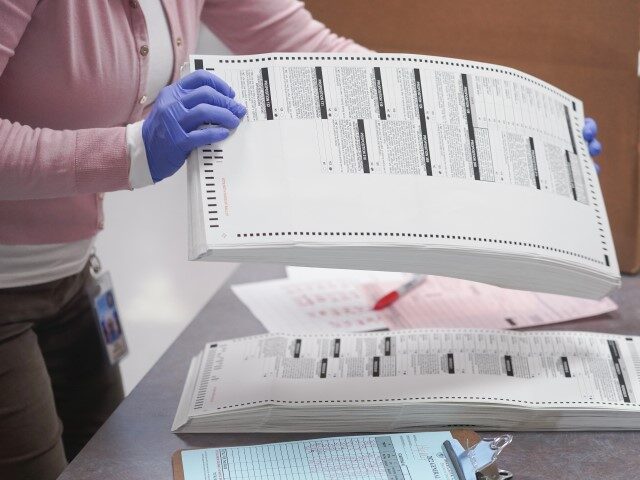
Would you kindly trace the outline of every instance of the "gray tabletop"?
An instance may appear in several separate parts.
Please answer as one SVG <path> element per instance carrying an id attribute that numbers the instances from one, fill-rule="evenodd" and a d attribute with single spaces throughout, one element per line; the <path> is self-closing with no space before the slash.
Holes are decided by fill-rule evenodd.
<path id="1" fill-rule="evenodd" d="M 172 478 L 170 458 L 174 451 L 185 448 L 239 445 L 308 438 L 320 435 L 305 434 L 172 434 L 170 430 L 191 357 L 201 349 L 206 341 L 219 340 L 264 332 L 263 328 L 231 291 L 229 285 L 285 276 L 284 267 L 269 265 L 248 265 L 241 267 L 209 302 L 126 399 L 95 436 L 63 473 L 58 480 L 97 479 L 105 480 L 126 479 L 164 480 Z M 502 453 L 500 465 L 514 472 L 516 480 L 608 478 L 629 480 L 640 477 L 640 432 L 552 433 L 520 433 L 515 434 L 514 442 Z M 548 328 L 567 330 L 580 330 L 640 335 L 640 277 L 626 277 L 623 282 L 623 289 L 612 296 L 620 307 L 617 312 L 596 318 L 559 324 Z"/>

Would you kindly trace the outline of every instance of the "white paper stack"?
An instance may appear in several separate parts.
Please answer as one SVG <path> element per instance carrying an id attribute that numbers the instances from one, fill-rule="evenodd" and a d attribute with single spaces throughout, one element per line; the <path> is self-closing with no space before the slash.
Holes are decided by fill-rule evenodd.
<path id="1" fill-rule="evenodd" d="M 236 99 L 247 106 L 248 112 L 239 128 L 225 142 L 201 148 L 189 158 L 190 259 L 243 262 L 271 262 L 299 265 L 427 273 L 461 278 L 513 288 L 600 299 L 620 284 L 619 271 L 598 179 L 581 133 L 584 120 L 582 102 L 559 89 L 516 70 L 495 65 L 419 55 L 376 54 L 355 56 L 340 54 L 275 54 L 251 56 L 191 56 L 191 69 L 207 69 L 224 78 L 237 92 Z"/>
<path id="2" fill-rule="evenodd" d="M 581 332 L 510 331 L 459 329 L 423 329 L 398 332 L 323 334 L 268 334 L 207 344 L 203 352 L 192 361 L 173 426 L 174 432 L 273 432 L 404 431 L 462 426 L 478 429 L 516 430 L 623 430 L 640 428 L 640 338 Z"/>

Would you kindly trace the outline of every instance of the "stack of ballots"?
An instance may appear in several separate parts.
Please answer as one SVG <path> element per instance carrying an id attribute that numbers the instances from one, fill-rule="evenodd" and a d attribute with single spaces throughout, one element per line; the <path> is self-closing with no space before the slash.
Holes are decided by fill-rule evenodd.
<path id="1" fill-rule="evenodd" d="M 445 329 L 422 329 L 391 332 L 325 334 L 267 334 L 211 343 L 192 360 L 173 426 L 173 432 L 273 432 L 404 431 L 461 426 L 477 429 L 518 430 L 593 430 L 640 429 L 640 338 L 586 332 L 542 331 L 520 332 L 497 330 Z"/>
<path id="2" fill-rule="evenodd" d="M 200 148 L 188 160 L 190 259 L 219 261 L 270 262 L 299 265 L 427 273 L 477 281 L 512 288 L 600 299 L 621 283 L 617 262 L 598 177 L 582 137 L 583 107 L 580 100 L 532 76 L 498 65 L 419 55 L 379 54 L 365 55 L 277 53 L 251 56 L 193 56 L 190 69 L 207 69 L 224 78 L 237 92 L 236 99 L 247 106 L 247 113 L 237 131 L 221 143 Z"/>

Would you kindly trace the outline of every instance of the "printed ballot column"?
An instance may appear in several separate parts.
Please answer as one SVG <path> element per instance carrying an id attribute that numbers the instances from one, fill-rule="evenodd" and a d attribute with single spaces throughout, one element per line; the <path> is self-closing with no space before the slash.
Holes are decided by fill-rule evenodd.
<path id="1" fill-rule="evenodd" d="M 630 1 L 617 2 L 614 9 L 610 0 L 577 0 L 525 2 L 510 2 L 502 0 L 488 0 L 482 3 L 482 14 L 475 0 L 459 0 L 455 2 L 433 2 L 397 0 L 376 3 L 376 7 L 363 12 L 361 0 L 346 0 L 336 3 L 319 0 L 308 0 L 305 4 L 316 18 L 334 30 L 373 50 L 385 52 L 412 52 L 437 56 L 454 57 L 506 65 L 543 79 L 582 99 L 588 116 L 595 117 L 600 127 L 598 137 L 604 147 L 600 180 L 602 184 L 621 267 L 626 272 L 636 272 L 640 266 L 640 173 L 637 169 L 640 109 L 637 69 L 640 37 L 637 4 Z M 491 29 L 480 17 L 491 18 Z M 543 146 L 536 143 L 536 152 L 541 152 Z M 598 22 L 594 21 L 593 12 L 598 12 Z"/>

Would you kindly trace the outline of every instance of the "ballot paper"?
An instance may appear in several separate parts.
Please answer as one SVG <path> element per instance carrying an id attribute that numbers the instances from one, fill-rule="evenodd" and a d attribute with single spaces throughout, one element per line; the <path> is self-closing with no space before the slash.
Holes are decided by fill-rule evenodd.
<path id="1" fill-rule="evenodd" d="M 335 279 L 318 272 L 310 272 L 307 277 L 320 276 L 318 280 L 295 280 L 296 276 L 305 277 L 305 273 L 294 273 L 294 278 L 264 281 L 231 286 L 234 292 L 269 332 L 350 332 L 430 327 L 509 328 L 529 327 L 596 316 L 616 310 L 618 306 L 610 299 L 594 300 L 507 289 L 469 281 L 428 275 L 422 284 L 384 310 L 374 311 L 372 307 L 377 300 L 406 280 L 406 274 L 368 272 L 352 273 L 356 278 L 350 277 L 350 271 L 342 271 Z"/>
<path id="2" fill-rule="evenodd" d="M 459 480 L 443 450 L 444 441 L 455 441 L 450 432 L 418 432 L 420 433 L 335 437 L 259 445 L 188 450 L 181 451 L 181 457 L 184 480 L 301 480 L 305 479 L 322 480 Z"/>
<path id="3" fill-rule="evenodd" d="M 198 148 L 188 160 L 190 259 L 225 261 L 284 263 L 294 265 L 413 272 L 462 278 L 512 288 L 601 299 L 620 284 L 618 267 L 598 178 L 581 133 L 584 117 L 580 100 L 534 77 L 507 67 L 457 59 L 401 54 L 311 54 L 275 53 L 249 56 L 191 56 L 189 69 L 213 71 L 235 88 L 237 100 L 247 106 L 247 113 L 238 129 L 223 142 Z"/>
<path id="4" fill-rule="evenodd" d="M 173 426 L 175 432 L 351 431 L 355 432 L 408 431 L 457 425 L 478 429 L 515 430 L 609 430 L 640 429 L 640 337 L 569 331 L 521 331 L 461 329 L 421 329 L 392 332 L 321 334 L 268 334 L 210 343 L 192 362 Z"/>

